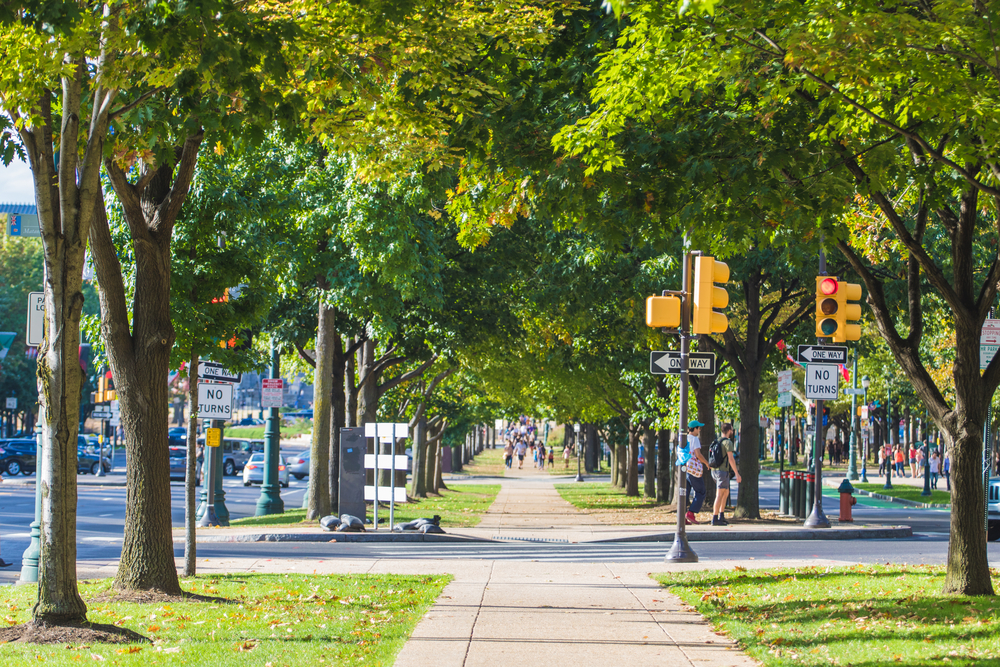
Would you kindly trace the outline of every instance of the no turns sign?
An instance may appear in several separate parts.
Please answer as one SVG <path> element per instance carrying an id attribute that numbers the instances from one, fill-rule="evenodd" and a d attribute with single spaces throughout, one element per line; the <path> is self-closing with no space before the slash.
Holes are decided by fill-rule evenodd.
<path id="1" fill-rule="evenodd" d="M 198 419 L 220 419 L 225 420 L 230 419 L 232 415 L 233 393 L 233 385 L 228 383 L 224 384 L 210 384 L 202 382 L 198 384 Z"/>

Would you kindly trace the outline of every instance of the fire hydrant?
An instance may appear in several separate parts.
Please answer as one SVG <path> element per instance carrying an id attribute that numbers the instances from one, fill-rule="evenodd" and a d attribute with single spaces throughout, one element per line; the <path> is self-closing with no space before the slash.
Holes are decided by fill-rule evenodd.
<path id="1" fill-rule="evenodd" d="M 857 501 L 852 495 L 855 489 L 845 477 L 838 489 L 840 496 L 840 511 L 839 522 L 853 522 L 852 513 L 852 507 Z"/>

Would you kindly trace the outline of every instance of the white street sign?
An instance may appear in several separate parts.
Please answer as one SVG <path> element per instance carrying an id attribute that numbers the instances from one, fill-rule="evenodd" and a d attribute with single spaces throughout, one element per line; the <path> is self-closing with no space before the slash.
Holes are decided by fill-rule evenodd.
<path id="1" fill-rule="evenodd" d="M 32 292 L 28 294 L 28 313 L 26 338 L 28 346 L 36 347 L 41 345 L 43 339 L 44 309 L 44 293 L 40 292 Z"/>
<path id="2" fill-rule="evenodd" d="M 279 378 L 263 379 L 262 383 L 261 408 L 279 408 L 284 406 L 284 395 L 283 380 Z"/>
<path id="3" fill-rule="evenodd" d="M 986 319 L 983 325 L 980 338 L 980 369 L 984 371 L 1000 347 L 1000 319 Z"/>
<path id="4" fill-rule="evenodd" d="M 777 403 L 778 407 L 792 407 L 792 394 L 789 392 L 782 392 L 778 394 L 778 399 Z"/>
<path id="5" fill-rule="evenodd" d="M 17 407 L 17 397 L 10 397 L 6 399 L 6 409 L 11 410 L 15 410 Z"/>
<path id="6" fill-rule="evenodd" d="M 807 399 L 818 400 L 836 400 L 838 396 L 838 389 L 839 373 L 837 365 L 827 364 L 807 364 L 806 369 L 805 394 Z"/>
<path id="7" fill-rule="evenodd" d="M 842 392 L 846 395 L 864 395 L 865 393 L 864 388 L 845 388 Z"/>
<path id="8" fill-rule="evenodd" d="M 232 414 L 233 394 L 233 385 L 228 383 L 222 384 L 209 384 L 201 382 L 198 385 L 198 419 L 217 419 L 226 420 L 231 418 Z"/>
<path id="9" fill-rule="evenodd" d="M 777 374 L 777 390 L 779 393 L 784 393 L 791 392 L 793 381 L 793 373 L 790 371 L 779 371 Z"/>

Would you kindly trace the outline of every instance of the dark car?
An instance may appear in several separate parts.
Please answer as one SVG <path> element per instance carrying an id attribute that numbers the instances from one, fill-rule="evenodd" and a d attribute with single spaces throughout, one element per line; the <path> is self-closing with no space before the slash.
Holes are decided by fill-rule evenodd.
<path id="1" fill-rule="evenodd" d="M 77 470 L 78 474 L 87 474 L 85 473 L 98 474 L 99 469 L 98 466 L 103 465 L 103 469 L 105 473 L 110 472 L 111 466 L 110 460 L 106 457 L 101 460 L 102 464 L 98 464 L 99 458 L 96 453 L 89 453 L 80 446 L 78 449 L 78 463 Z"/>
<path id="2" fill-rule="evenodd" d="M 186 476 L 186 470 L 187 452 L 186 445 L 180 444 L 184 442 L 171 438 L 169 450 L 169 476 L 171 480 L 184 480 Z"/>
<path id="3" fill-rule="evenodd" d="M 314 417 L 314 413 L 313 409 L 305 409 L 296 411 L 283 413 L 281 417 L 285 419 L 301 418 L 306 419 L 311 419 Z"/>
<path id="4" fill-rule="evenodd" d="M 0 441 L 0 471 L 4 471 L 11 476 L 19 474 L 28 475 L 35 472 L 37 447 L 34 439 L 13 439 Z"/>

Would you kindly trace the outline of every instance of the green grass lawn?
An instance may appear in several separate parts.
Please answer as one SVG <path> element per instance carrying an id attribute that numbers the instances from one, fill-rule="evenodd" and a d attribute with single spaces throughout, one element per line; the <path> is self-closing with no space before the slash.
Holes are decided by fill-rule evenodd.
<path id="1" fill-rule="evenodd" d="M 37 645 L 8 643 L 0 646 L 0 665 L 44 664 L 57 666 L 101 663 L 107 665 L 209 665 L 216 667 L 327 665 L 390 665 L 421 617 L 451 578 L 447 576 L 351 575 L 277 575 L 241 574 L 182 580 L 182 587 L 191 593 L 228 599 L 231 603 L 185 601 L 142 604 L 91 600 L 109 591 L 111 580 L 80 585 L 82 595 L 88 602 L 88 619 L 93 623 L 113 624 L 133 630 L 152 640 L 152 644 Z M 4 587 L 3 602 L 4 621 L 8 627 L 29 621 L 36 594 L 34 586 Z"/>
<path id="2" fill-rule="evenodd" d="M 463 467 L 462 474 L 468 474 L 474 476 L 487 476 L 500 477 L 504 476 L 505 468 L 503 458 L 503 449 L 486 449 L 475 456 L 473 462 Z"/>
<path id="3" fill-rule="evenodd" d="M 790 665 L 971 665 L 1000 665 L 1000 600 L 996 597 L 967 598 L 941 595 L 945 569 L 935 566 L 862 566 L 806 569 L 709 571 L 655 575 L 661 584 L 706 616 L 715 629 L 737 641 L 749 655 L 767 666 Z"/>
<path id="4" fill-rule="evenodd" d="M 394 519 L 396 523 L 407 522 L 420 517 L 430 518 L 438 514 L 441 518 L 441 526 L 446 529 L 450 527 L 472 527 L 480 522 L 483 514 L 493 502 L 500 488 L 498 484 L 489 485 L 455 484 L 449 489 L 443 490 L 440 497 L 430 497 L 403 504 L 396 504 L 394 510 Z M 305 509 L 286 509 L 286 513 L 259 517 L 249 517 L 233 520 L 230 525 L 242 527 L 253 526 L 309 525 L 315 522 L 305 522 Z M 389 510 L 387 504 L 379 509 L 379 519 L 388 522 Z M 368 504 L 368 519 L 372 519 L 372 505 Z"/>
<path id="5" fill-rule="evenodd" d="M 950 492 L 938 489 L 931 491 L 931 496 L 921 496 L 922 487 L 915 487 L 902 484 L 895 484 L 891 490 L 883 489 L 884 483 L 870 483 L 866 484 L 852 481 L 851 485 L 858 489 L 879 494 L 922 503 L 951 504 Z"/>
<path id="6" fill-rule="evenodd" d="M 606 482 L 582 482 L 584 483 L 558 484 L 554 485 L 561 497 L 579 509 L 602 509 L 606 510 L 617 509 L 649 508 L 658 506 L 655 500 L 643 496 L 633 497 L 625 496 L 623 490 L 612 486 Z M 642 489 L 642 483 L 640 479 L 640 494 Z"/>
<path id="7" fill-rule="evenodd" d="M 280 430 L 280 437 L 284 439 L 294 438 L 299 435 L 312 433 L 312 420 L 306 419 L 296 419 L 289 421 L 283 421 Z M 238 438 L 263 439 L 266 426 L 263 425 L 259 426 L 233 426 L 225 428 L 225 435 L 229 437 Z"/>

